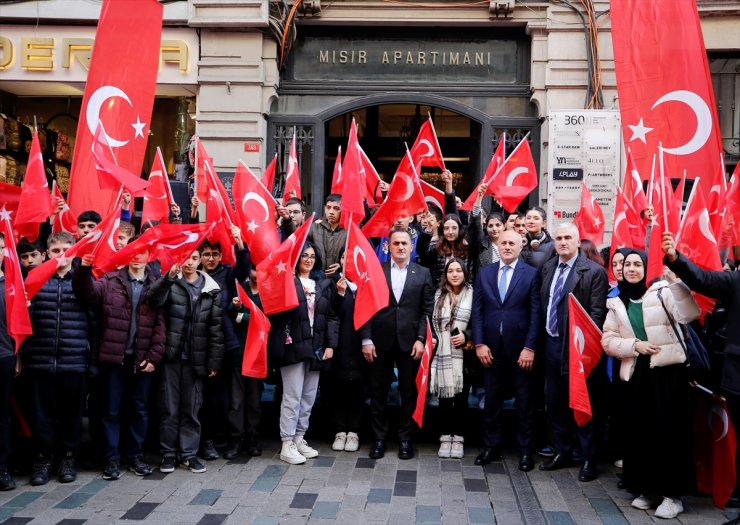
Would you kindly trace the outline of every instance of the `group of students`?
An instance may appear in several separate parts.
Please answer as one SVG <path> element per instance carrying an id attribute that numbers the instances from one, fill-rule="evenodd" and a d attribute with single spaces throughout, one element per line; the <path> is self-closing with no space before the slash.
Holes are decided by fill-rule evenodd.
<path id="1" fill-rule="evenodd" d="M 534 469 L 534 449 L 549 457 L 539 469 L 556 470 L 580 462 L 579 481 L 597 479 L 596 456 L 608 413 L 610 433 L 624 436 L 616 452 L 624 469 L 623 486 L 638 495 L 632 505 L 643 510 L 657 505 L 656 517 L 675 517 L 682 509 L 680 496 L 693 492 L 688 410 L 690 395 L 681 340 L 667 325 L 693 321 L 700 313 L 685 284 L 668 272 L 657 283 L 645 283 L 646 255 L 638 250 L 619 250 L 610 261 L 616 281 L 610 291 L 604 261 L 593 246 L 587 248 L 572 223 L 561 224 L 551 237 L 543 208 L 533 207 L 524 214 L 485 213 L 481 205 L 487 188 L 482 184 L 470 212 L 459 211 L 449 172 L 444 172 L 446 214 L 434 206 L 415 217 L 398 218 L 387 238 L 374 240 L 389 288 L 389 305 L 358 331 L 352 321 L 357 288 L 343 273 L 347 231 L 341 226 L 340 195 L 326 197 L 323 217 L 313 224 L 294 273 L 298 307 L 270 316 L 268 366 L 279 373 L 281 460 L 298 465 L 319 454 L 305 439 L 318 389 L 332 412 L 333 450 L 358 451 L 363 409 L 369 396 L 371 417 L 370 458 L 384 457 L 389 429 L 387 409 L 389 386 L 396 377 L 401 408 L 398 425 L 399 459 L 414 456 L 416 373 L 425 348 L 428 318 L 433 346 L 428 389 L 439 404 L 440 458 L 463 458 L 470 388 L 485 388 L 482 449 L 474 462 L 481 466 L 502 457 L 502 404 L 514 390 L 520 470 Z M 76 478 L 75 460 L 81 441 L 83 411 L 87 400 L 92 438 L 100 443 L 104 479 L 119 479 L 123 461 L 135 475 L 147 476 L 153 469 L 144 461 L 143 446 L 148 431 L 150 395 L 157 399 L 162 472 L 172 472 L 178 465 L 198 473 L 207 469 L 200 459 L 262 454 L 259 433 L 262 381 L 240 374 L 250 312 L 240 303 L 236 281 L 260 309 L 258 280 L 237 227 L 232 230 L 237 263 L 232 267 L 221 264 L 221 245 L 206 242 L 181 266 L 160 269 L 142 253 L 124 267 L 95 279 L 92 274 L 93 256 L 60 261 L 56 273 L 29 303 L 33 332 L 17 352 L 5 328 L 4 281 L 0 276 L 0 490 L 16 487 L 8 467 L 11 446 L 10 421 L 13 376 L 25 374 L 32 394 L 33 463 L 30 484 L 39 486 L 50 481 L 53 460 L 58 460 L 57 480 L 68 483 Z M 604 352 L 620 363 L 608 363 L 606 354 L 587 380 L 595 415 L 591 422 L 576 427 L 568 402 L 568 296 L 571 292 L 603 333 Z M 19 259 L 26 270 L 63 253 L 76 241 L 69 233 L 50 234 L 46 249 L 24 241 L 18 243 Z M 295 197 L 276 209 L 282 239 L 306 221 L 305 204 Z M 683 279 L 696 269 L 676 252 L 669 234 L 663 240 L 667 264 Z M 549 424 L 544 449 L 535 446 L 535 411 L 545 406 Z M 80 215 L 78 237 L 84 236 L 101 218 L 92 211 Z M 135 238 L 132 225 L 121 222 L 117 249 Z M 224 433 L 227 445 L 219 452 L 213 442 Z M 172 220 L 179 220 L 179 207 L 172 205 Z"/>

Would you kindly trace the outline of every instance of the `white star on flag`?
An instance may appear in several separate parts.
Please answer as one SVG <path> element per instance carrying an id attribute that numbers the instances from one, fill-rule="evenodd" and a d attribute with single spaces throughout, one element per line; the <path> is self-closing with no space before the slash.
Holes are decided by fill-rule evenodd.
<path id="1" fill-rule="evenodd" d="M 628 125 L 628 126 L 632 132 L 632 136 L 629 141 L 630 142 L 639 139 L 646 145 L 646 134 L 653 130 L 655 128 L 650 128 L 645 126 L 642 118 L 641 117 L 637 125 Z"/>
<path id="2" fill-rule="evenodd" d="M 135 136 L 134 138 L 140 137 L 144 138 L 144 136 L 143 129 L 146 125 L 147 124 L 140 121 L 140 118 L 137 114 L 137 119 L 136 123 L 131 124 L 135 131 Z"/>
<path id="3" fill-rule="evenodd" d="M 259 337 L 260 341 L 264 341 L 266 339 L 267 333 L 267 332 L 263 330 L 259 332 Z"/>
<path id="4" fill-rule="evenodd" d="M 598 229 L 599 228 L 601 224 L 601 220 L 597 217 L 598 218 L 595 218 L 593 222 L 594 226 L 594 228 Z"/>
<path id="5" fill-rule="evenodd" d="M 287 268 L 287 266 L 285 262 L 281 261 L 275 266 L 279 274 L 285 272 Z"/>
<path id="6" fill-rule="evenodd" d="M 247 223 L 247 228 L 249 232 L 254 233 L 259 226 L 254 220 L 253 218 L 251 221 Z"/>
<path id="7" fill-rule="evenodd" d="M 7 210 L 5 206 L 4 205 L 0 211 L 0 220 L 6 220 L 10 221 L 11 219 L 12 212 Z"/>

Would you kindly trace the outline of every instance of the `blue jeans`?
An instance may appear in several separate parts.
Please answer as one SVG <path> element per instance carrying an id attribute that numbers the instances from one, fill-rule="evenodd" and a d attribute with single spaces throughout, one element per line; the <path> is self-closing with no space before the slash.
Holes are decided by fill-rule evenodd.
<path id="1" fill-rule="evenodd" d="M 125 448 L 127 457 L 139 456 L 143 454 L 143 443 L 147 433 L 148 423 L 148 401 L 153 374 L 140 372 L 135 369 L 133 356 L 127 356 L 122 364 L 101 363 L 99 367 L 101 376 L 102 394 L 102 425 L 104 440 L 104 452 L 106 459 L 120 459 L 119 445 L 121 430 L 121 419 L 125 421 L 124 440 Z"/>

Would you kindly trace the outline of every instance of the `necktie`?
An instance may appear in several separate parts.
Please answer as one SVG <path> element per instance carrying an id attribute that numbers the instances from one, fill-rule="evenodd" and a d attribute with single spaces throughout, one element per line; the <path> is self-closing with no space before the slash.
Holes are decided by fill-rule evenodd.
<path id="1" fill-rule="evenodd" d="M 548 319 L 548 329 L 551 335 L 558 335 L 557 318 L 557 308 L 561 299 L 564 281 L 564 272 L 567 267 L 567 263 L 560 263 L 558 267 L 559 268 L 559 272 L 551 299 L 550 312 Z"/>
<path id="2" fill-rule="evenodd" d="M 502 273 L 499 282 L 499 292 L 502 303 L 505 298 L 507 290 L 507 273 L 510 268 L 509 264 L 502 267 Z"/>

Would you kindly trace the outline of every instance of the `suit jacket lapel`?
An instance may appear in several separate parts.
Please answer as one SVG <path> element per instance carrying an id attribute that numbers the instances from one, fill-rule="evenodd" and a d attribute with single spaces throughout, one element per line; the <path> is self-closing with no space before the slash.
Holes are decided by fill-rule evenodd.
<path id="1" fill-rule="evenodd" d="M 506 299 L 510 296 L 516 285 L 520 279 L 523 271 L 523 267 L 518 264 L 514 269 L 514 271 L 509 283 L 507 290 Z"/>
<path id="2" fill-rule="evenodd" d="M 391 263 L 390 261 L 382 265 L 384 273 L 386 278 L 389 291 L 389 301 L 394 304 L 397 304 L 393 290 L 391 275 Z"/>
<path id="3" fill-rule="evenodd" d="M 406 293 L 411 281 L 416 278 L 416 268 L 410 261 L 407 267 L 407 272 L 402 293 L 398 303 L 400 303 Z"/>

